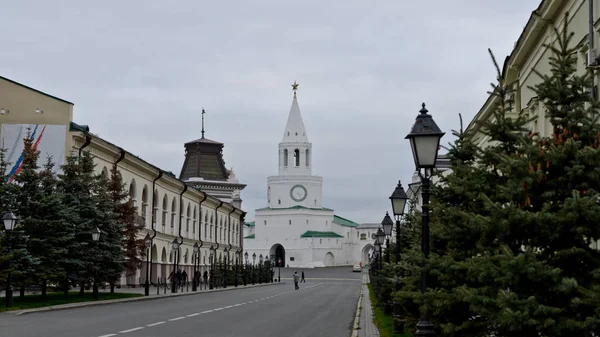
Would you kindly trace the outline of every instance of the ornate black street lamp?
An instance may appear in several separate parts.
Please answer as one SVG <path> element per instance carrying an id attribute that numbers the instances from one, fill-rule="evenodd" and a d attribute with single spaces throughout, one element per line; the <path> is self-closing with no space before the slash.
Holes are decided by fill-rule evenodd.
<path id="1" fill-rule="evenodd" d="M 379 246 L 383 245 L 383 244 L 385 240 L 385 234 L 381 228 L 379 228 L 376 233 L 376 241 Z"/>
<path id="2" fill-rule="evenodd" d="M 215 249 L 213 245 L 212 244 L 209 250 L 209 257 L 210 273 L 209 278 L 210 276 L 209 285 L 209 289 L 213 289 L 214 287 L 214 265 L 215 253 Z"/>
<path id="3" fill-rule="evenodd" d="M 275 274 L 274 269 L 276 262 L 276 256 L 277 255 L 273 254 L 271 256 L 270 262 L 271 261 L 272 276 L 273 282 L 275 282 L 275 278 L 274 276 Z"/>
<path id="4" fill-rule="evenodd" d="M 11 261 L 10 257 L 11 249 L 11 237 L 12 231 L 17 220 L 17 217 L 9 210 L 4 214 L 2 218 L 6 232 L 7 238 L 7 253 L 9 257 L 7 263 L 8 267 L 8 271 L 6 287 L 5 294 L 5 307 L 12 307 L 13 303 L 13 288 L 11 282 L 12 278 L 12 274 L 10 268 Z"/>
<path id="5" fill-rule="evenodd" d="M 94 269 L 93 292 L 93 298 L 96 299 L 98 298 L 98 289 L 97 270 L 98 266 L 96 265 L 93 267 Z M 92 239 L 96 244 L 96 246 L 100 238 L 101 230 L 96 227 L 92 232 Z"/>
<path id="6" fill-rule="evenodd" d="M 409 198 L 404 190 L 400 181 L 399 181 L 390 198 L 392 204 L 392 208 L 396 221 L 396 246 L 395 253 L 396 263 L 399 263 L 400 259 L 401 222 L 401 218 L 404 214 L 406 203 Z M 395 333 L 403 333 L 404 327 L 400 319 L 401 313 L 400 302 L 399 304 L 394 297 L 393 304 L 393 314 L 394 318 L 393 331 Z M 396 291 L 399 290 L 400 283 L 396 281 Z"/>
<path id="7" fill-rule="evenodd" d="M 197 241 L 196 241 L 193 247 L 193 272 L 192 281 L 193 279 L 192 286 L 192 291 L 197 291 L 197 266 L 199 259 L 199 245 Z"/>
<path id="8" fill-rule="evenodd" d="M 386 238 L 386 248 L 387 252 L 386 257 L 386 262 L 390 263 L 391 259 L 390 244 L 390 238 L 394 224 L 387 211 L 386 214 L 381 224 Z"/>
<path id="9" fill-rule="evenodd" d="M 180 244 L 176 236 L 172 242 L 172 248 L 174 252 L 173 261 L 173 268 L 171 292 L 176 294 L 178 285 L 177 282 L 177 274 L 176 265 L 179 249 Z"/>
<path id="10" fill-rule="evenodd" d="M 423 256 L 427 260 L 429 253 L 429 208 L 430 178 L 433 173 L 437 159 L 440 141 L 444 134 L 429 114 L 424 102 L 415 122 L 410 132 L 406 137 L 410 142 L 416 168 L 421 179 L 422 191 L 422 231 L 421 244 Z M 416 336 L 435 336 L 433 325 L 429 320 L 429 313 L 423 312 L 420 322 L 417 325 Z M 421 274 L 421 291 L 425 293 L 427 286 L 427 265 L 425 261 L 422 267 Z"/>
<path id="11" fill-rule="evenodd" d="M 398 263 L 400 259 L 400 238 L 401 234 L 400 230 L 401 224 L 400 220 L 404 213 L 405 207 L 408 199 L 409 199 L 407 195 L 402 186 L 401 182 L 399 181 L 397 186 L 390 197 L 393 213 L 396 219 L 396 245 L 395 254 L 396 262 Z"/>
<path id="12" fill-rule="evenodd" d="M 252 258 L 253 258 L 252 271 L 252 283 L 254 286 L 255 282 L 255 272 L 256 266 L 255 268 L 256 262 L 256 253 L 253 253 Z"/>
<path id="13" fill-rule="evenodd" d="M 245 259 L 245 263 L 243 271 L 243 278 L 244 286 L 247 286 L 247 267 L 249 263 L 248 258 L 248 252 L 246 251 L 244 255 Z"/>
<path id="14" fill-rule="evenodd" d="M 149 296 L 150 287 L 149 276 L 150 278 L 149 272 L 150 272 L 149 268 L 152 243 L 152 238 L 148 232 L 144 240 L 146 245 L 146 252 L 147 256 L 146 261 L 146 278 L 144 286 L 145 288 L 145 296 Z"/>
<path id="15" fill-rule="evenodd" d="M 227 274 L 229 255 L 229 250 L 226 245 L 223 251 L 224 253 L 224 263 L 223 282 L 222 287 L 225 288 L 227 288 Z"/>
<path id="16" fill-rule="evenodd" d="M 239 261 L 239 257 L 241 254 L 241 250 L 237 249 L 236 248 L 235 255 L 235 270 L 234 277 L 235 275 L 234 282 L 234 286 L 237 287 L 238 287 L 238 273 Z"/>
<path id="17" fill-rule="evenodd" d="M 273 279 L 271 271 L 271 266 L 269 258 L 266 254 L 265 256 L 265 267 L 266 269 L 265 273 L 267 277 L 266 278 L 266 283 L 272 283 L 273 281 Z"/>
<path id="18" fill-rule="evenodd" d="M 259 282 L 259 284 L 262 284 L 263 280 L 263 256 L 264 255 L 260 254 L 259 259 L 259 266 L 258 264 L 259 270 L 258 276 Z"/>

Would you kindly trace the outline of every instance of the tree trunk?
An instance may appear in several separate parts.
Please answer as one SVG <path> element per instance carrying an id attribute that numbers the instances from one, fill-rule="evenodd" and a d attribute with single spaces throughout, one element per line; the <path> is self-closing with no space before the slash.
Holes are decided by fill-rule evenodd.
<path id="1" fill-rule="evenodd" d="M 82 296 L 84 295 L 85 289 L 85 283 L 82 281 L 81 280 L 80 289 L 79 295 Z"/>
<path id="2" fill-rule="evenodd" d="M 42 282 L 41 289 L 41 295 L 43 298 L 46 297 L 47 293 L 47 280 L 43 280 Z"/>
<path id="3" fill-rule="evenodd" d="M 25 295 L 25 285 L 21 285 L 20 288 L 20 298 L 23 299 L 24 299 Z"/>
<path id="4" fill-rule="evenodd" d="M 110 284 L 110 293 L 113 294 L 114 294 L 115 284 L 116 283 L 112 282 Z"/>

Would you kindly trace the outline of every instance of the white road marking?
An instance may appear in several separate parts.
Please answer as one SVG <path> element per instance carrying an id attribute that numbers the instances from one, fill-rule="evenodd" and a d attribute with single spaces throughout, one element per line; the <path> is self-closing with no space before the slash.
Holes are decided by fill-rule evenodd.
<path id="1" fill-rule="evenodd" d="M 143 329 L 145 327 L 135 327 L 137 328 L 127 329 L 129 330 L 125 330 L 118 332 L 122 334 L 131 332 Z"/>
<path id="2" fill-rule="evenodd" d="M 270 299 L 275 297 L 292 293 L 291 291 L 287 291 L 282 293 L 269 296 L 264 298 L 258 299 L 251 301 L 240 303 L 223 307 L 204 311 L 199 313 L 195 313 L 184 316 L 168 319 L 168 322 L 176 321 L 184 319 L 187 317 L 192 317 L 207 313 L 209 313 L 240 306 Z M 130 329 L 121 331 L 118 333 L 123 334 L 140 330 L 145 328 L 143 327 L 137 327 Z M 160 321 L 150 324 L 146 325 L 146 327 L 151 327 L 156 326 L 167 323 L 167 321 Z M 315 287 L 324 283 L 322 282 L 306 287 L 302 289 L 307 289 Z M 117 336 L 117 334 L 107 334 L 98 337 L 110 337 Z"/>
<path id="3" fill-rule="evenodd" d="M 158 322 L 146 325 L 147 327 L 151 327 L 159 325 L 166 323 L 165 321 L 162 321 Z"/>

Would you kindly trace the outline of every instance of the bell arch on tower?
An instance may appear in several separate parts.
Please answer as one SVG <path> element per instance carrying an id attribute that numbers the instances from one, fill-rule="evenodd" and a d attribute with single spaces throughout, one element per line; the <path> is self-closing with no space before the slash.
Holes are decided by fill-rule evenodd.
<path id="1" fill-rule="evenodd" d="M 285 251 L 284 247 L 280 244 L 274 244 L 270 249 L 270 258 L 273 260 L 274 257 L 275 265 L 277 267 L 285 267 Z"/>
<path id="2" fill-rule="evenodd" d="M 295 167 L 299 167 L 300 165 L 300 151 L 299 149 L 295 149 L 294 152 L 294 161 Z"/>
<path id="3" fill-rule="evenodd" d="M 283 166 L 286 167 L 288 166 L 288 150 L 286 149 L 284 149 L 283 154 Z"/>

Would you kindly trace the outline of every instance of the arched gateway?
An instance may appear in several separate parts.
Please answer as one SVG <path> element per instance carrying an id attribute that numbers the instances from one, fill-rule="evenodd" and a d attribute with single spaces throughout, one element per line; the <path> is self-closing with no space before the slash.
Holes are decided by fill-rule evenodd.
<path id="1" fill-rule="evenodd" d="M 275 266 L 278 267 L 285 267 L 285 251 L 284 247 L 280 244 L 276 244 L 271 247 L 270 252 L 270 257 L 271 259 L 275 258 Z"/>

